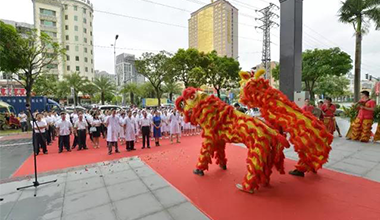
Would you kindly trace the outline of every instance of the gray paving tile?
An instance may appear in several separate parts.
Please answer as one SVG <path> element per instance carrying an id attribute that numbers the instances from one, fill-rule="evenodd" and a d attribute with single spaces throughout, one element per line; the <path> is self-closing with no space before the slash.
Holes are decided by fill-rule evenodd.
<path id="1" fill-rule="evenodd" d="M 353 155 L 352 156 L 352 157 L 361 159 L 370 161 L 379 163 L 380 161 L 380 151 L 379 153 L 369 152 L 359 152 Z"/>
<path id="2" fill-rule="evenodd" d="M 74 214 L 68 215 L 64 215 L 62 219 L 63 220 L 115 220 L 117 219 L 114 212 L 112 207 L 109 203 L 105 205 L 85 210 Z"/>
<path id="3" fill-rule="evenodd" d="M 13 192 L 9 194 L 2 195 L 1 198 L 5 199 L 4 200 L 0 202 L 0 219 L 5 219 L 8 215 L 12 209 L 12 208 L 16 203 L 18 199 L 21 195 L 22 192 L 18 191 L 17 192 Z"/>
<path id="4" fill-rule="evenodd" d="M 157 174 L 152 170 L 152 169 L 147 166 L 143 166 L 141 167 L 135 168 L 133 169 L 138 176 L 141 177 L 147 177 L 149 176 Z"/>
<path id="5" fill-rule="evenodd" d="M 68 172 L 67 177 L 67 181 L 73 181 L 88 178 L 92 177 L 95 175 L 100 175 L 100 169 L 97 167 L 93 167 L 89 168 L 82 168 L 78 170 L 74 171 Z"/>
<path id="6" fill-rule="evenodd" d="M 168 209 L 168 211 L 173 218 L 177 220 L 206 220 L 210 219 L 201 212 L 194 206 L 191 203 L 187 202 L 185 203 L 183 203 L 177 206 L 174 206 Z"/>
<path id="7" fill-rule="evenodd" d="M 149 193 L 145 193 L 147 194 L 142 194 L 138 196 L 119 201 L 115 202 L 114 204 L 116 208 L 116 212 L 119 217 L 124 220 L 125 219 L 138 219 L 163 210 L 163 206 L 154 198 L 154 196 Z"/>
<path id="8" fill-rule="evenodd" d="M 151 215 L 138 219 L 139 220 L 173 220 L 173 217 L 172 219 L 170 215 L 169 215 L 167 211 L 160 211 L 162 212 L 155 213 Z"/>
<path id="9" fill-rule="evenodd" d="M 118 163 L 114 162 L 106 166 L 102 165 L 99 166 L 101 171 L 103 175 L 106 175 L 114 173 L 126 171 L 131 169 L 131 168 L 127 162 L 122 162 Z"/>
<path id="10" fill-rule="evenodd" d="M 373 169 L 364 176 L 365 178 L 375 181 L 380 182 L 380 170 L 374 169 Z"/>
<path id="11" fill-rule="evenodd" d="M 92 191 L 85 192 L 67 196 L 65 198 L 63 208 L 63 215 L 67 215 L 79 212 L 88 209 L 110 203 L 110 201 L 109 197 L 105 188 L 100 188 Z"/>
<path id="12" fill-rule="evenodd" d="M 129 161 L 128 160 L 128 164 L 134 169 L 144 166 L 145 166 L 145 163 L 143 162 L 139 159 L 134 159 Z"/>
<path id="13" fill-rule="evenodd" d="M 170 186 L 162 188 L 153 191 L 154 195 L 158 198 L 159 202 L 166 208 L 168 208 L 172 206 L 177 205 L 181 203 L 186 202 L 187 200 L 183 195 L 174 188 Z"/>
<path id="14" fill-rule="evenodd" d="M 169 186 L 169 185 L 164 179 L 157 175 L 153 175 L 146 177 L 142 178 L 142 179 L 146 185 L 147 185 L 150 190 L 156 190 L 156 189 Z"/>
<path id="15" fill-rule="evenodd" d="M 342 162 L 363 167 L 372 169 L 373 168 L 378 164 L 375 162 L 370 161 L 356 158 L 352 157 L 348 157 L 350 158 L 346 158 L 341 161 Z"/>
<path id="16" fill-rule="evenodd" d="M 368 168 L 355 165 L 345 163 L 341 162 L 338 162 L 329 167 L 331 169 L 332 169 L 349 174 L 359 176 L 361 176 L 368 172 L 370 169 Z"/>
<path id="17" fill-rule="evenodd" d="M 115 173 L 107 174 L 109 175 L 104 175 L 103 177 L 107 186 L 116 184 L 120 183 L 134 180 L 138 179 L 138 177 L 132 169 L 129 170 Z"/>
<path id="18" fill-rule="evenodd" d="M 17 181 L 5 183 L 0 185 L 0 195 L 5 195 L 7 194 L 16 192 L 18 187 L 26 186 L 27 185 L 32 184 L 32 181 L 30 180 L 23 180 L 21 181 Z"/>
<path id="19" fill-rule="evenodd" d="M 107 187 L 110 197 L 112 201 L 116 201 L 128 198 L 136 195 L 145 193 L 149 191 L 149 190 L 145 185 L 140 179 L 136 179 L 136 180 L 125 182 L 118 184 L 112 185 Z"/>
<path id="20" fill-rule="evenodd" d="M 70 195 L 75 194 L 82 192 L 93 190 L 105 186 L 103 178 L 97 175 L 95 177 L 77 180 L 75 181 L 71 181 L 67 182 L 66 191 L 66 195 Z"/>

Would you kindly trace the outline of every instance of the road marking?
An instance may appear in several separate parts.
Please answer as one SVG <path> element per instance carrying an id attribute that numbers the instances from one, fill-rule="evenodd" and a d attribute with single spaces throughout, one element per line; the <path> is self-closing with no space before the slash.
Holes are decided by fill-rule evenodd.
<path id="1" fill-rule="evenodd" d="M 12 146 L 23 145 L 32 144 L 32 142 L 26 142 L 22 143 L 18 143 L 10 144 L 0 145 L 0 147 L 8 147 Z"/>

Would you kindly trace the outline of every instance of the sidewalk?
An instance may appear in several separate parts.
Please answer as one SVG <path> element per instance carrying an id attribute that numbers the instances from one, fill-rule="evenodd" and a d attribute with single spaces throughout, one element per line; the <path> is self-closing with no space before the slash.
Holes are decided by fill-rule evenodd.
<path id="1" fill-rule="evenodd" d="M 57 179 L 56 183 L 40 186 L 37 191 L 37 197 L 33 197 L 34 187 L 17 192 L 15 188 L 30 184 L 33 180 L 25 180 L 7 183 L 0 185 L 0 197 L 4 199 L 1 203 L 0 210 L 0 220 L 7 220 L 15 219 L 20 220 L 40 219 L 45 220 L 101 220 L 142 219 L 147 220 L 174 219 L 209 219 L 189 202 L 185 197 L 158 175 L 138 158 L 124 158 L 116 161 L 99 163 L 88 166 L 62 171 L 58 173 L 43 176 L 38 180 L 42 182 Z"/>

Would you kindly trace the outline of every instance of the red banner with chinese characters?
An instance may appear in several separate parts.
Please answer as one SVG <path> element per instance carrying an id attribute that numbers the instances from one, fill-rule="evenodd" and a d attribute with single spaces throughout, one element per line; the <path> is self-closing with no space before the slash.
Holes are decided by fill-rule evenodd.
<path id="1" fill-rule="evenodd" d="M 23 88 L 15 88 L 14 87 L 13 92 L 12 94 L 12 89 L 6 88 L 1 88 L 1 96 L 26 96 L 26 90 Z"/>

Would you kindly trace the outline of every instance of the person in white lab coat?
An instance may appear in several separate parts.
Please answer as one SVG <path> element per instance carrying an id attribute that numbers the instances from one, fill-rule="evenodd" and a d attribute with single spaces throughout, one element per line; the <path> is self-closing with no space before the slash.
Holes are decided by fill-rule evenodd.
<path id="1" fill-rule="evenodd" d="M 111 155 L 112 153 L 112 146 L 116 147 L 115 148 L 115 153 L 120 153 L 118 147 L 118 132 L 120 125 L 120 120 L 117 116 L 116 118 L 116 110 L 112 110 L 112 112 L 111 116 L 107 117 L 105 124 L 105 125 L 107 128 L 107 138 L 108 154 Z"/>
<path id="2" fill-rule="evenodd" d="M 171 143 L 173 143 L 173 137 L 175 134 L 177 141 L 177 143 L 180 143 L 179 138 L 179 136 L 181 132 L 181 124 L 180 117 L 175 108 L 173 111 L 173 115 L 172 113 L 169 118 L 170 126 L 170 135 Z"/>
<path id="3" fill-rule="evenodd" d="M 124 126 L 126 145 L 126 150 L 129 151 L 136 150 L 134 146 L 134 142 L 136 137 L 135 130 L 135 123 L 132 117 L 132 112 L 130 111 L 127 112 L 127 117 L 125 117 L 124 122 Z"/>

